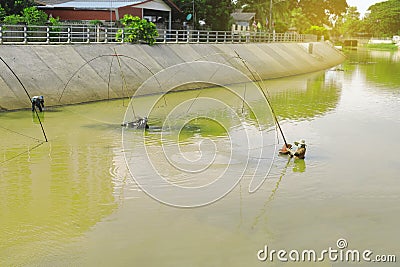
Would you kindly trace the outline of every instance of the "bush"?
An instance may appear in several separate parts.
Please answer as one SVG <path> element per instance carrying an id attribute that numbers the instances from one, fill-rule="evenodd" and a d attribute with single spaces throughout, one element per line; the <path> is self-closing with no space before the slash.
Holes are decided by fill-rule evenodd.
<path id="1" fill-rule="evenodd" d="M 102 26 L 103 24 L 104 23 L 100 20 L 91 20 L 90 23 L 92 25 L 98 26 Z"/>
<path id="2" fill-rule="evenodd" d="M 394 44 L 366 44 L 365 46 L 368 48 L 372 49 L 381 50 L 398 50 L 399 48 Z"/>
<path id="3" fill-rule="evenodd" d="M 318 40 L 322 37 L 320 36 L 324 36 L 324 40 L 329 40 L 328 30 L 324 27 L 316 26 L 312 26 L 304 32 L 306 33 L 304 34 L 311 34 L 316 35 Z"/>
<path id="4" fill-rule="evenodd" d="M 47 21 L 47 15 L 46 13 L 42 11 L 37 9 L 37 7 L 28 7 L 23 10 L 22 15 L 15 14 L 4 17 L 4 23 L 7 24 L 14 25 L 18 24 L 23 23 L 30 25 L 45 25 Z"/>
<path id="5" fill-rule="evenodd" d="M 49 22 L 51 25 L 52 26 L 51 29 L 52 32 L 57 32 L 61 31 L 61 24 L 59 20 L 59 17 L 55 18 L 51 16 L 49 16 Z"/>
<path id="6" fill-rule="evenodd" d="M 37 9 L 37 7 L 28 7 L 24 9 L 22 13 L 24 18 L 24 21 L 29 25 L 45 25 L 48 17 L 46 13 L 42 11 Z"/>
<path id="7" fill-rule="evenodd" d="M 144 19 L 140 19 L 139 17 L 126 14 L 120 21 L 124 27 L 124 33 L 122 30 L 118 30 L 116 37 L 117 41 L 122 41 L 122 37 L 124 42 L 136 43 L 143 42 L 148 43 L 146 44 L 152 45 L 155 43 L 155 39 L 158 35 L 155 24 Z"/>
<path id="8" fill-rule="evenodd" d="M 276 32 L 281 33 L 286 32 L 288 31 L 288 27 L 287 24 L 284 23 L 280 21 L 277 21 L 275 24 L 275 28 Z"/>
<path id="9" fill-rule="evenodd" d="M 15 15 L 10 15 L 5 17 L 3 21 L 4 21 L 5 24 L 14 25 L 19 24 L 25 22 L 24 18 L 22 16 L 18 15 L 13 14 Z"/>

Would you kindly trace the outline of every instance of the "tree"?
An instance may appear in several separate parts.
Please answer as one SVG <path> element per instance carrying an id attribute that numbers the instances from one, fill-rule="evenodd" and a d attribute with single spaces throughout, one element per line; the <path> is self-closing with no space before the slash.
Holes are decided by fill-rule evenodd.
<path id="1" fill-rule="evenodd" d="M 354 36 L 361 32 L 362 26 L 362 22 L 360 19 L 360 14 L 357 10 L 357 7 L 349 7 L 341 20 L 338 20 L 335 26 L 335 27 L 340 35 Z"/>
<path id="2" fill-rule="evenodd" d="M 118 30 L 116 37 L 117 40 L 126 42 L 135 43 L 144 42 L 152 46 L 155 42 L 155 39 L 158 35 L 155 24 L 144 19 L 140 19 L 139 17 L 126 14 L 120 21 L 124 27 L 124 31 Z"/>
<path id="3" fill-rule="evenodd" d="M 291 12 L 293 9 L 298 7 L 298 0 L 272 0 L 272 10 L 271 7 L 271 1 L 261 0 L 239 0 L 237 4 L 238 7 L 243 7 L 244 12 L 256 12 L 256 20 L 260 22 L 267 30 L 273 21 L 277 29 L 281 29 L 282 30 L 289 27 L 291 22 Z M 268 19 L 269 24 L 267 25 L 265 24 Z M 271 20 L 272 15 L 272 22 Z"/>
<path id="4" fill-rule="evenodd" d="M 316 26 L 312 26 L 304 32 L 307 34 L 311 34 L 316 35 L 319 40 L 322 36 L 324 36 L 324 39 L 327 40 L 329 39 L 329 37 L 327 29 L 324 27 Z"/>
<path id="5" fill-rule="evenodd" d="M 301 8 L 295 8 L 291 10 L 289 26 L 293 28 L 296 28 L 298 32 L 302 33 L 306 31 L 307 29 L 311 27 L 311 23 L 307 16 L 303 13 Z"/>
<path id="6" fill-rule="evenodd" d="M 231 0 L 221 0 L 217 1 L 213 0 L 178 0 L 176 3 L 181 10 L 183 15 L 181 19 L 186 19 L 187 14 L 192 14 L 191 21 L 195 23 L 195 28 L 198 28 L 198 21 L 203 19 L 206 23 L 206 27 L 207 27 L 213 30 L 228 30 L 230 27 L 230 15 L 234 9 L 234 5 Z M 194 10 L 195 14 L 193 14 L 193 2 L 194 4 Z"/>
<path id="7" fill-rule="evenodd" d="M 16 15 L 20 15 L 25 8 L 29 7 L 34 6 L 34 2 L 30 0 L 2 0 L 0 6 L 4 9 L 5 15 L 5 16 Z"/>
<path id="8" fill-rule="evenodd" d="M 231 0 L 221 0 L 217 1 L 213 0 L 206 0 L 205 3 L 206 11 L 204 15 L 204 19 L 207 25 L 213 30 L 228 30 L 230 27 L 231 18 L 231 14 L 233 11 L 233 5 Z M 202 19 L 202 17 L 198 17 L 196 18 Z"/>
<path id="9" fill-rule="evenodd" d="M 6 15 L 5 9 L 0 5 L 0 21 L 4 21 L 3 20 Z"/>
<path id="10" fill-rule="evenodd" d="M 374 36 L 385 36 L 389 37 L 400 34 L 400 0 L 387 0 L 389 1 L 377 3 L 369 7 L 370 14 L 368 14 L 364 20 L 365 26 Z"/>
<path id="11" fill-rule="evenodd" d="M 309 19 L 313 25 L 318 25 L 322 26 L 324 23 L 328 25 L 332 23 L 329 22 L 337 19 L 339 15 L 346 12 L 346 8 L 348 7 L 346 0 L 299 0 L 299 5 L 304 13 Z"/>

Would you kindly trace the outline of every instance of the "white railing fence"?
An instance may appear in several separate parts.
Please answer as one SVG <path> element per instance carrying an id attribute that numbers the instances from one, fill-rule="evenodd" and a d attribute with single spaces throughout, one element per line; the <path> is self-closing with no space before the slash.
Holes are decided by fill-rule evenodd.
<path id="1" fill-rule="evenodd" d="M 125 32 L 124 28 L 109 27 L 90 25 L 73 25 L 51 26 L 12 25 L 11 25 L 0 25 L 0 44 L 60 44 L 83 43 L 123 43 L 123 40 L 117 40 L 117 34 L 119 29 L 123 39 Z M 159 35 L 156 39 L 156 43 L 239 43 L 262 42 L 310 42 L 317 41 L 316 36 L 292 33 L 272 33 L 245 31 L 240 32 L 230 31 L 212 31 L 190 30 L 158 30 Z"/>

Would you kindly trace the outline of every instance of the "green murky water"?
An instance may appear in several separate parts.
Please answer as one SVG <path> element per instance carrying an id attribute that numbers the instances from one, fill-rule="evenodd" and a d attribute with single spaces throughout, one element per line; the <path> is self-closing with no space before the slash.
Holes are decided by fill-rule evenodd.
<path id="1" fill-rule="evenodd" d="M 42 144 L 43 136 L 36 118 L 28 111 L 0 113 L 0 266 L 282 266 L 279 260 L 260 262 L 256 253 L 266 245 L 271 249 L 299 250 L 310 249 L 321 251 L 330 247 L 337 248 L 336 242 L 340 237 L 347 240 L 349 249 L 372 250 L 375 254 L 396 254 L 399 262 L 400 218 L 400 160 L 398 156 L 400 127 L 400 52 L 360 51 L 349 55 L 349 60 L 340 67 L 343 71 L 329 71 L 265 82 L 272 102 L 288 141 L 305 139 L 308 145 L 306 160 L 289 160 L 284 157 L 275 157 L 276 133 L 270 113 L 256 121 L 257 116 L 267 110 L 265 102 L 249 89 L 246 96 L 252 109 L 222 88 L 173 93 L 158 101 L 156 96 L 141 98 L 135 105 L 135 112 L 140 113 L 141 105 L 147 102 L 158 103 L 150 115 L 150 129 L 146 133 L 120 128 L 125 113 L 130 114 L 127 101 L 122 100 L 49 109 L 42 118 L 49 142 Z M 134 181 L 126 165 L 133 173 L 142 177 L 141 186 L 152 186 L 159 176 L 172 184 L 191 189 L 209 185 L 219 174 L 228 172 L 237 183 L 233 190 L 214 203 L 198 208 L 179 208 L 162 204 L 144 192 Z M 255 169 L 257 175 L 270 173 L 257 192 L 247 192 Z M 326 261 L 289 263 L 298 266 L 347 266 L 351 263 Z M 161 197 L 181 203 L 187 202 L 188 195 L 173 193 L 160 187 Z M 158 172 L 146 168 L 145 159 L 150 159 Z M 171 114 L 167 132 L 162 130 L 167 114 Z M 137 145 L 144 144 L 147 156 Z M 361 262 L 361 266 L 374 266 Z M 265 133 L 261 139 L 258 132 Z M 219 100 L 211 103 L 207 99 Z"/>

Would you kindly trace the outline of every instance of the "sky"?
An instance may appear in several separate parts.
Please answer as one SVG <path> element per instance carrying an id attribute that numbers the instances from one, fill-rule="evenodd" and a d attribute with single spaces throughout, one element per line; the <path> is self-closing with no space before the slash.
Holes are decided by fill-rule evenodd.
<path id="1" fill-rule="evenodd" d="M 359 12 L 360 12 L 362 17 L 363 17 L 368 8 L 372 5 L 379 2 L 383 2 L 386 0 L 347 0 L 348 5 L 351 6 L 356 6 L 358 11 Z"/>

